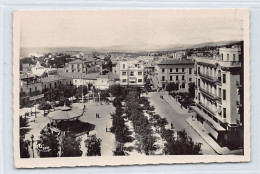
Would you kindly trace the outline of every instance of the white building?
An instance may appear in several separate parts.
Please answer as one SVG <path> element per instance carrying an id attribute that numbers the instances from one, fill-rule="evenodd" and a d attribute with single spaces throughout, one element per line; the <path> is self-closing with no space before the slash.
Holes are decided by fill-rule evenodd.
<path id="1" fill-rule="evenodd" d="M 232 146 L 239 146 L 241 139 L 241 126 L 243 122 L 242 110 L 241 109 L 242 105 L 241 102 L 244 95 L 240 94 L 242 81 L 241 76 L 243 72 L 241 66 L 241 48 L 220 48 L 218 55 L 211 57 L 195 57 L 196 78 L 196 82 L 195 99 L 196 107 L 193 107 L 197 114 L 197 120 L 202 123 L 208 132 L 220 145 L 225 146 L 225 145 Z"/>
<path id="2" fill-rule="evenodd" d="M 143 86 L 144 84 L 144 68 L 143 64 L 139 61 L 135 60 L 132 60 L 128 61 L 120 61 L 120 85 L 126 85 Z"/>
<path id="3" fill-rule="evenodd" d="M 155 71 L 157 76 L 158 81 L 157 88 L 166 89 L 167 84 L 174 82 L 179 84 L 179 91 L 184 92 L 188 92 L 188 84 L 192 82 L 194 82 L 194 71 L 193 73 L 194 65 L 194 61 L 185 59 L 181 60 L 177 60 L 169 59 L 168 60 L 164 60 L 160 62 L 159 61 L 155 67 Z"/>

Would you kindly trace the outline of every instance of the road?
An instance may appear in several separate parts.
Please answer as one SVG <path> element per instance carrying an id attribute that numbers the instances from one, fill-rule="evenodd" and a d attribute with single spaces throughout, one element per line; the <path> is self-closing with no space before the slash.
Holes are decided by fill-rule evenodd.
<path id="1" fill-rule="evenodd" d="M 172 123 L 175 128 L 175 130 L 181 130 L 185 129 L 189 137 L 190 136 L 193 140 L 195 142 L 204 144 L 202 146 L 202 153 L 205 155 L 212 155 L 217 153 L 203 140 L 203 138 L 186 122 L 185 118 L 186 119 L 189 117 L 191 117 L 191 113 L 189 113 L 181 114 L 174 109 L 177 106 L 172 107 L 165 99 L 161 99 L 160 96 L 161 95 L 168 95 L 165 93 L 163 94 L 159 92 L 151 92 L 147 95 L 148 99 L 155 108 L 155 112 L 161 116 L 162 118 L 166 118 L 168 120 L 169 124 Z"/>

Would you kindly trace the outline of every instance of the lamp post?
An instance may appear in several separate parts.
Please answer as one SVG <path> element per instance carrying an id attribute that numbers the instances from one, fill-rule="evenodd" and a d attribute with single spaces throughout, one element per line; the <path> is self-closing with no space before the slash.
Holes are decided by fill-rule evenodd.
<path id="1" fill-rule="evenodd" d="M 31 135 L 32 145 L 31 146 L 33 158 L 34 158 L 34 150 L 33 146 L 34 140 L 34 135 L 33 134 Z"/>

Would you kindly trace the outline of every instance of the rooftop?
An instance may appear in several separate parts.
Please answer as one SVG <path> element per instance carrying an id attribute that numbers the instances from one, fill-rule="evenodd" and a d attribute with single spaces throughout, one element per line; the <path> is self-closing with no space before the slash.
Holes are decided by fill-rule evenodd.
<path id="1" fill-rule="evenodd" d="M 89 74 L 77 72 L 73 72 L 69 73 L 61 73 L 60 76 L 70 78 L 76 78 L 91 79 L 96 79 L 99 75 L 99 73 L 89 73 Z"/>
<path id="2" fill-rule="evenodd" d="M 168 59 L 161 61 L 156 64 L 161 65 L 187 65 L 185 64 L 193 65 L 194 63 L 194 61 L 189 59 L 176 60 L 174 59 Z"/>

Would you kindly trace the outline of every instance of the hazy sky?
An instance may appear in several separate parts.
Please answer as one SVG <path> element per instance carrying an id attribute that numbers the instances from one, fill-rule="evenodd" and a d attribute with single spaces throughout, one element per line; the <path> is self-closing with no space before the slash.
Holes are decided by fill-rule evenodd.
<path id="1" fill-rule="evenodd" d="M 217 41 L 243 40 L 243 16 L 242 11 L 236 10 L 177 10 L 128 10 L 106 11 L 94 10 L 92 11 L 45 11 L 21 12 L 20 21 L 21 33 L 20 42 L 22 47 L 64 47 L 68 46 L 81 47 L 102 47 L 119 45 L 126 46 L 157 45 L 164 46 L 174 44 L 190 44 Z"/>

